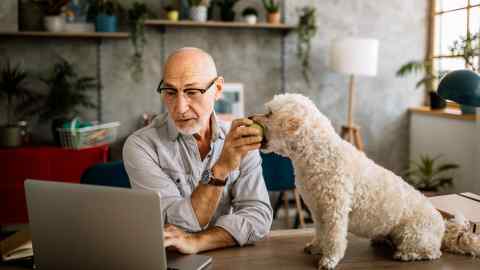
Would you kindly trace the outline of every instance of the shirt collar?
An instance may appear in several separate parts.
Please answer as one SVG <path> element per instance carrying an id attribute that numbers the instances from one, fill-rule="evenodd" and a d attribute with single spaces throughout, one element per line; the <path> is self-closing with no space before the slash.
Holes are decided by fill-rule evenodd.
<path id="1" fill-rule="evenodd" d="M 211 115 L 211 121 L 212 127 L 211 125 L 212 131 L 212 142 L 214 142 L 218 139 L 222 139 L 222 141 L 225 137 L 225 136 L 224 132 L 219 128 L 218 121 L 215 111 L 213 111 Z M 171 116 L 167 113 L 167 123 L 168 135 L 169 137 L 172 141 L 177 139 L 178 137 L 182 135 L 182 134 L 178 132 L 178 130 L 175 125 L 174 121 Z"/>

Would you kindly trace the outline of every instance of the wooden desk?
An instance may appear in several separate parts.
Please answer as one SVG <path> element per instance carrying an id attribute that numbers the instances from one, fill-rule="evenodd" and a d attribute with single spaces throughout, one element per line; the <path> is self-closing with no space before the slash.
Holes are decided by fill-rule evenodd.
<path id="1" fill-rule="evenodd" d="M 233 270 L 237 269 L 248 270 L 272 270 L 293 269 L 297 270 L 308 269 L 310 270 L 317 269 L 318 256 L 303 254 L 303 248 L 306 242 L 311 240 L 313 233 L 313 229 L 303 229 L 301 230 L 288 230 L 272 231 L 269 238 L 258 242 L 253 246 L 249 246 L 241 248 L 231 248 L 203 253 L 213 257 L 213 262 L 209 269 L 224 269 Z M 459 270 L 480 269 L 480 258 L 476 259 L 471 257 L 446 253 L 438 260 L 430 261 L 404 262 L 392 260 L 392 250 L 385 246 L 379 247 L 371 247 L 369 240 L 361 239 L 351 235 L 349 240 L 349 244 L 346 255 L 335 270 L 350 269 L 395 269 L 408 270 L 415 269 L 438 270 Z M 20 270 L 26 268 L 0 266 L 0 270 Z"/>
<path id="2" fill-rule="evenodd" d="M 317 269 L 318 260 L 318 256 L 305 254 L 303 251 L 304 245 L 311 240 L 313 233 L 313 229 L 304 229 L 300 230 L 288 230 L 272 231 L 268 239 L 257 242 L 255 246 L 239 248 L 233 248 L 204 253 L 214 258 L 211 269 L 223 269 L 234 270 L 238 269 L 249 270 L 263 269 L 268 270 L 291 269 L 301 270 L 302 269 Z M 369 240 L 363 239 L 350 235 L 348 248 L 345 256 L 335 270 L 350 269 L 417 269 L 446 270 L 450 269 L 455 270 L 480 269 L 480 258 L 476 259 L 467 256 L 455 255 L 448 253 L 444 253 L 440 259 L 432 261 L 408 262 L 396 261 L 392 259 L 392 250 L 385 246 L 379 247 L 372 247 Z"/>

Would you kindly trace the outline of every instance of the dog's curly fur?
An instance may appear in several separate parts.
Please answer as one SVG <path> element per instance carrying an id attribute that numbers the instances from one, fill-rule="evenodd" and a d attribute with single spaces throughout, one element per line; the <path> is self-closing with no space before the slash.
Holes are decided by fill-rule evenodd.
<path id="1" fill-rule="evenodd" d="M 330 122 L 316 107 L 310 99 L 298 94 L 276 95 L 266 106 L 269 111 L 266 115 L 258 115 L 251 118 L 265 127 L 265 143 L 262 147 L 264 152 L 274 152 L 290 158 L 293 162 L 297 187 L 312 213 L 316 230 L 316 235 L 304 250 L 314 254 L 321 254 L 319 269 L 333 269 L 343 257 L 347 246 L 347 233 L 351 232 L 359 236 L 376 240 L 389 239 L 395 248 L 394 258 L 402 260 L 436 259 L 441 256 L 441 248 L 446 226 L 440 214 L 423 195 L 392 172 L 376 164 L 365 155 L 337 135 Z M 472 245 L 460 247 L 455 236 L 465 229 L 465 225 L 447 226 L 447 234 L 451 236 L 445 243 L 450 251 L 475 254 L 472 250 Z M 475 248 L 480 247 L 480 239 Z"/>

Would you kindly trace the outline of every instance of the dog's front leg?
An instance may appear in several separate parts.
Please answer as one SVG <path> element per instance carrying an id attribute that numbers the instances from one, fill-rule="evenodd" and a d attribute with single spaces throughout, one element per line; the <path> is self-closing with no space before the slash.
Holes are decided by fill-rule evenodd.
<path id="1" fill-rule="evenodd" d="M 319 269 L 333 269 L 344 256 L 347 245 L 348 223 L 348 216 L 350 209 L 348 202 L 342 202 L 331 205 L 326 205 L 318 212 L 317 221 L 320 223 L 316 226 L 317 232 L 317 236 L 316 238 L 320 247 L 320 252 L 322 255 L 319 261 Z"/>

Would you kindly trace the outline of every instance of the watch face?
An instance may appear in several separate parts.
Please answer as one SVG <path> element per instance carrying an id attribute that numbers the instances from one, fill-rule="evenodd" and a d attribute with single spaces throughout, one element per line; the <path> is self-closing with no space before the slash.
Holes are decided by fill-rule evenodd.
<path id="1" fill-rule="evenodd" d="M 201 181 L 202 184 L 208 184 L 210 182 L 211 176 L 211 171 L 210 169 L 206 169 L 202 174 Z"/>

